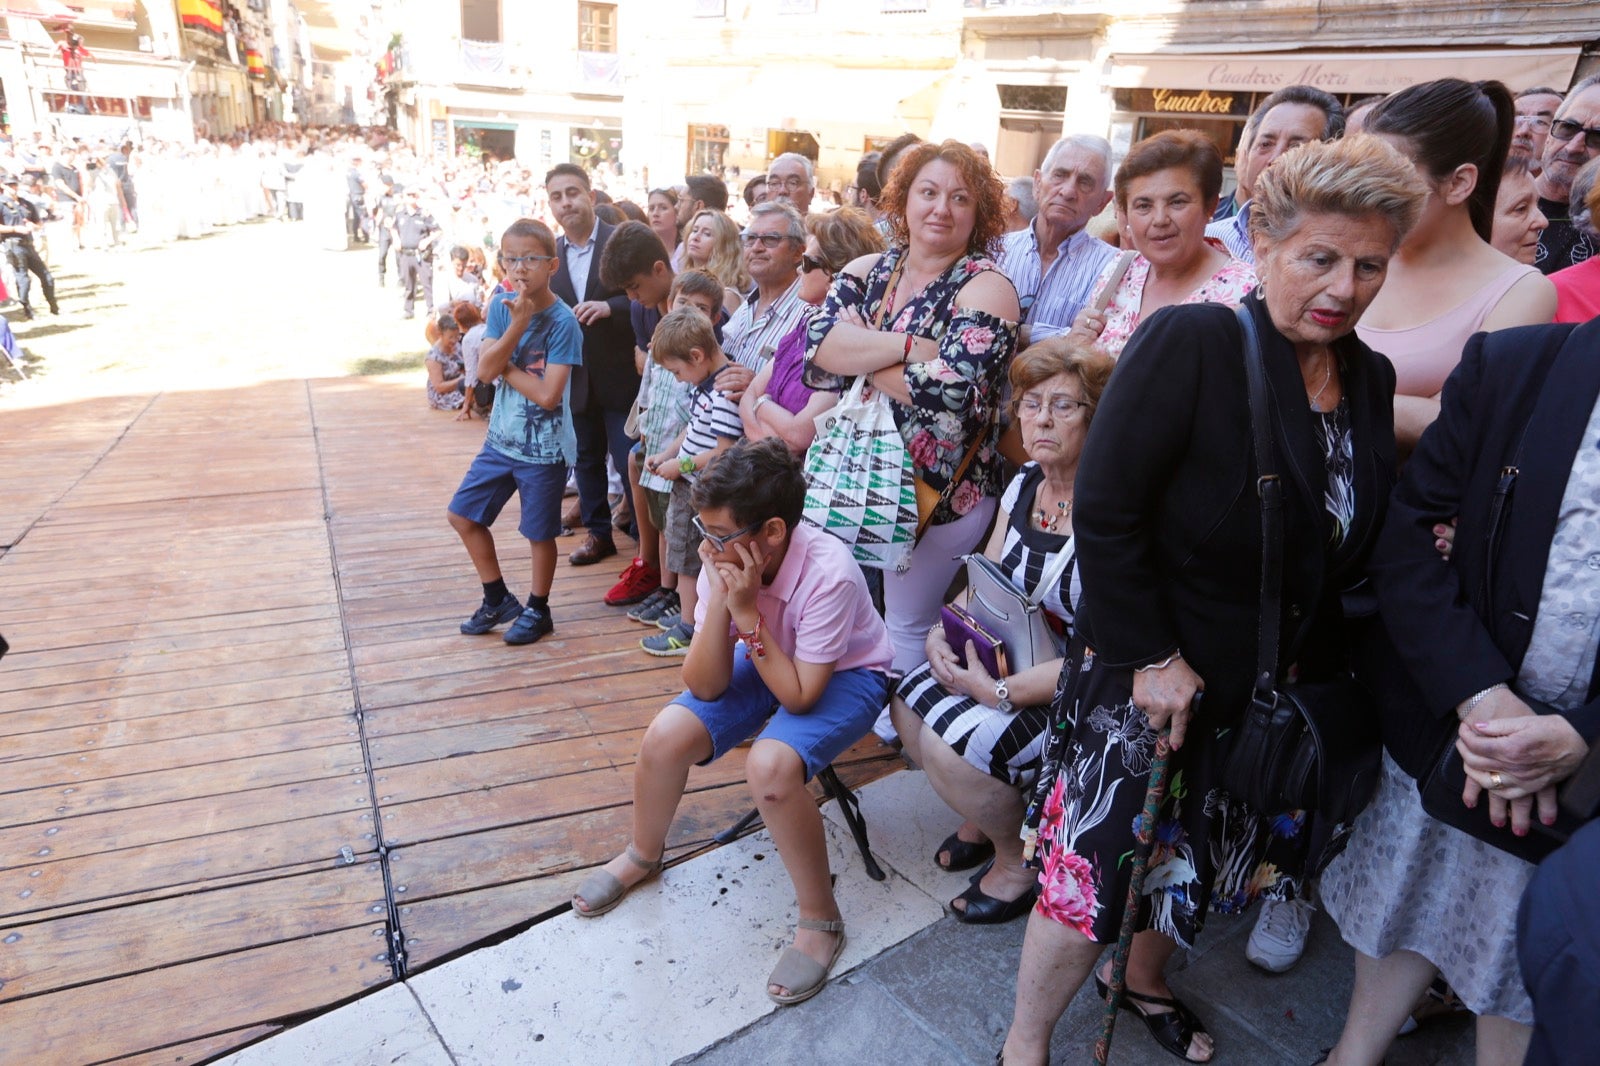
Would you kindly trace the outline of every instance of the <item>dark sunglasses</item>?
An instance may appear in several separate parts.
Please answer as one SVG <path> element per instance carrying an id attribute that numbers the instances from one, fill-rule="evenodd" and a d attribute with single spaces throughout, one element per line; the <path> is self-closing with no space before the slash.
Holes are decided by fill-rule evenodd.
<path id="1" fill-rule="evenodd" d="M 1585 147 L 1590 152 L 1600 152 L 1600 128 L 1593 128 L 1583 127 L 1579 123 L 1564 119 L 1555 121 L 1551 126 L 1550 136 L 1561 142 L 1567 142 L 1574 138 L 1581 132 L 1584 136 Z"/>
<path id="2" fill-rule="evenodd" d="M 831 269 L 828 263 L 824 261 L 813 257 L 808 254 L 802 254 L 801 260 L 803 273 L 807 273 L 815 271 L 821 271 L 831 273 Z"/>

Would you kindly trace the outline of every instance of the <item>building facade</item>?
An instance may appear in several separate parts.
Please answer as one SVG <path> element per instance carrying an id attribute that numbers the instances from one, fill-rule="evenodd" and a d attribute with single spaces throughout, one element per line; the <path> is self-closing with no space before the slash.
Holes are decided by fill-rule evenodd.
<path id="1" fill-rule="evenodd" d="M 393 70 L 382 79 L 396 127 L 426 156 L 447 157 L 462 149 L 504 159 L 516 158 L 536 169 L 571 160 L 593 168 L 620 163 L 623 150 L 623 88 L 621 43 L 633 11 L 656 12 L 657 4 L 628 2 L 593 3 L 576 0 L 462 0 L 458 3 L 409 3 L 399 0 L 384 8 L 385 26 L 393 33 Z"/>

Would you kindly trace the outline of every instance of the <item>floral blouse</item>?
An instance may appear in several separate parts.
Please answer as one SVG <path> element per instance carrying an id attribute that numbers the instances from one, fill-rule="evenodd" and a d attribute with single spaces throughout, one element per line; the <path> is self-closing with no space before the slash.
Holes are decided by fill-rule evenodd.
<path id="1" fill-rule="evenodd" d="M 1132 261 L 1105 312 L 1106 323 L 1095 346 L 1114 358 L 1118 356 L 1141 321 L 1141 303 L 1151 264 L 1143 255 L 1137 255 Z M 1228 262 L 1185 298 L 1182 303 L 1216 302 L 1234 308 L 1258 284 L 1253 265 L 1230 256 Z M 1095 284 L 1090 297 L 1091 304 L 1098 300 L 1109 274 L 1116 264 L 1114 258 Z M 1219 239 L 1206 237 L 1207 244 L 1221 251 L 1228 251 Z"/>
<path id="2" fill-rule="evenodd" d="M 939 492 L 951 489 L 932 515 L 931 524 L 945 524 L 971 512 L 983 499 L 998 496 L 1001 486 L 996 409 L 1017 341 L 1018 324 L 977 309 L 955 307 L 956 294 L 974 275 L 998 269 L 986 256 L 964 256 L 879 326 L 887 332 L 908 333 L 939 341 L 939 358 L 905 365 L 903 376 L 913 402 L 910 406 L 890 401 L 918 476 Z M 807 383 L 840 389 L 845 380 L 808 365 L 843 309 L 855 307 L 867 322 L 876 320 L 888 294 L 889 281 L 906 249 L 897 246 L 884 253 L 863 280 L 845 272 L 838 275 L 823 306 L 811 321 L 806 339 Z M 952 479 L 979 431 L 986 434 L 961 479 L 951 487 Z"/>
<path id="3" fill-rule="evenodd" d="M 445 380 L 464 377 L 464 360 L 459 346 L 454 352 L 446 354 L 436 344 L 428 353 L 425 361 L 439 363 Z M 464 393 L 459 387 L 452 392 L 440 393 L 435 389 L 430 378 L 426 383 L 426 394 L 430 407 L 437 410 L 458 410 L 464 401 Z"/>

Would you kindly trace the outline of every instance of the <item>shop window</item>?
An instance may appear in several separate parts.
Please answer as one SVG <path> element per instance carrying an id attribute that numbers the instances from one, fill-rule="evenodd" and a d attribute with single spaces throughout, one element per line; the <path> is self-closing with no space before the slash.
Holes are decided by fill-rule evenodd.
<path id="1" fill-rule="evenodd" d="M 1001 110 L 1037 112 L 1065 112 L 1067 89 L 1063 86 L 1002 85 L 998 85 Z"/>
<path id="2" fill-rule="evenodd" d="M 578 3 L 579 29 L 578 51 L 609 53 L 617 53 L 617 9 L 616 4 Z"/>
<path id="3" fill-rule="evenodd" d="M 730 138 L 728 127 L 719 125 L 690 125 L 687 136 L 688 150 L 685 173 L 689 175 L 710 174 L 719 176 L 723 174 Z"/>
<path id="4" fill-rule="evenodd" d="M 810 133 L 799 131 L 769 129 L 767 137 L 767 158 L 769 162 L 781 154 L 793 152 L 803 156 L 815 163 L 819 156 L 819 144 Z"/>
<path id="5" fill-rule="evenodd" d="M 462 0 L 461 15 L 461 36 L 464 40 L 490 42 L 500 42 L 502 38 L 499 0 Z"/>

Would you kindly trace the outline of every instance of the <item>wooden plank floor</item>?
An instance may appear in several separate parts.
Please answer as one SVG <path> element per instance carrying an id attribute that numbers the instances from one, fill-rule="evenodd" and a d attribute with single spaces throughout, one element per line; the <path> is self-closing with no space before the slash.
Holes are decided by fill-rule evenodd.
<path id="1" fill-rule="evenodd" d="M 424 409 L 418 387 L 381 378 L 274 382 L 227 392 L 167 393 L 5 413 L 0 461 L 0 625 L 15 649 L 0 665 L 0 1063 L 199 1062 L 560 909 L 585 869 L 610 857 L 626 837 L 633 760 L 644 725 L 679 684 L 677 662 L 646 657 L 634 643 L 646 631 L 599 601 L 625 560 L 580 571 L 561 563 L 552 597 L 557 633 L 529 649 L 456 632 L 480 592 L 462 549 L 443 519 L 445 503 L 482 438 L 482 429 Z M 740 752 L 693 775 L 670 846 L 678 858 L 700 848 L 748 807 Z M 897 764 L 871 739 L 842 759 L 845 780 L 861 784 Z M 527 591 L 526 547 L 508 520 L 497 533 L 512 589 Z"/>

